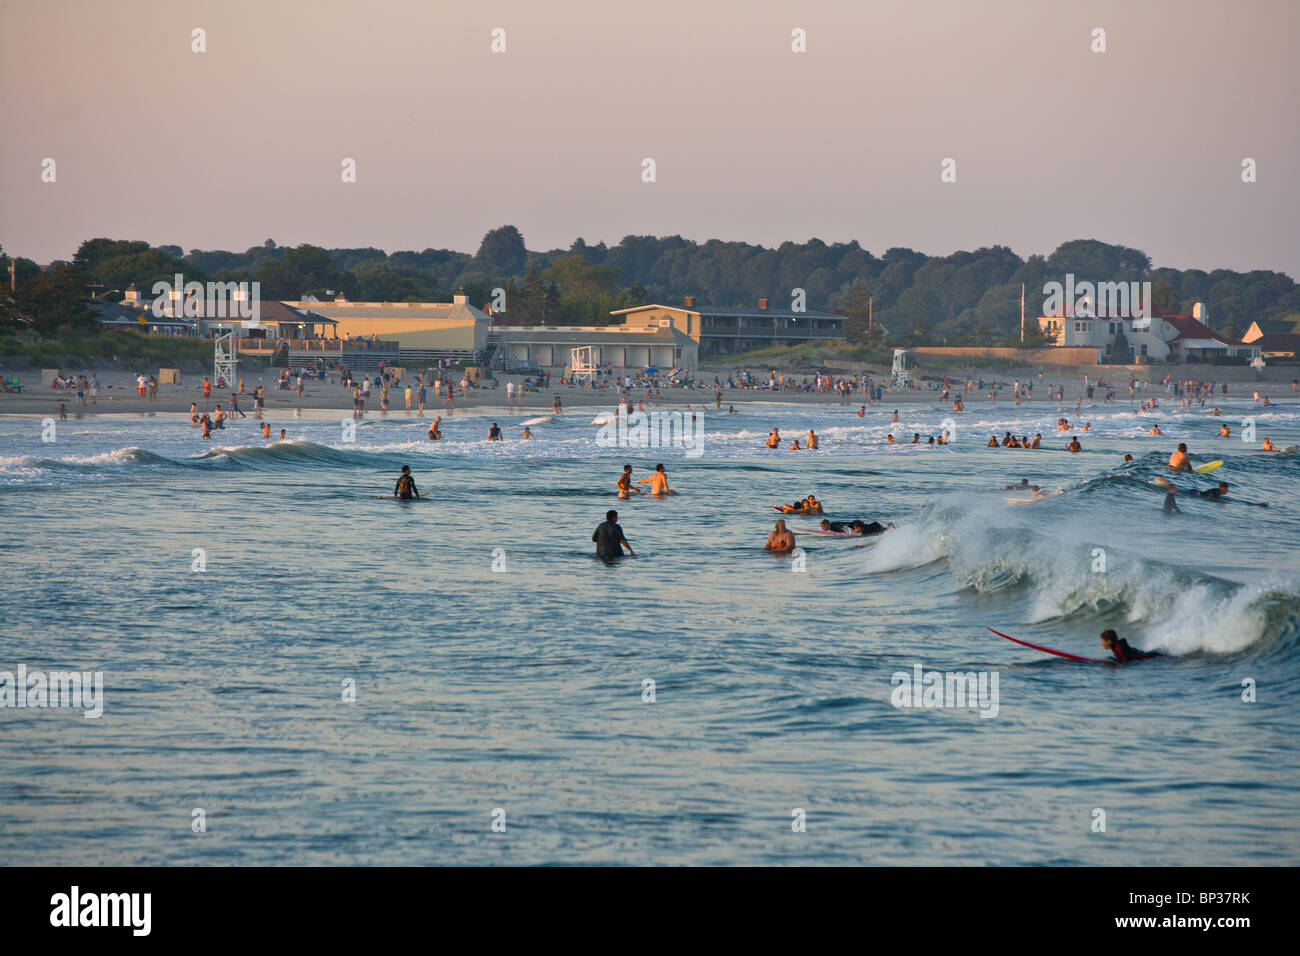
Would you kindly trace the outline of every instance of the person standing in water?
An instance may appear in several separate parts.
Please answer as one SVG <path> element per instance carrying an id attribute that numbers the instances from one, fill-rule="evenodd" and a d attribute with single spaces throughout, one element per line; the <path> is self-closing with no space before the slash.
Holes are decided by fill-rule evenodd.
<path id="1" fill-rule="evenodd" d="M 597 526 L 591 540 L 596 543 L 596 552 L 598 557 L 607 560 L 621 558 L 623 547 L 630 556 L 636 556 L 635 552 L 618 524 L 618 512 L 610 509 L 606 514 L 606 521 Z"/>
<path id="2" fill-rule="evenodd" d="M 779 555 L 788 554 L 796 548 L 795 536 L 787 527 L 783 518 L 775 521 L 774 530 L 770 533 L 764 548 L 768 552 Z"/>
<path id="3" fill-rule="evenodd" d="M 639 480 L 637 484 L 647 483 L 651 484 L 651 497 L 662 497 L 676 493 L 669 485 L 664 464 L 657 464 L 655 473 L 648 478 Z"/>
<path id="4" fill-rule="evenodd" d="M 633 494 L 643 494 L 641 490 L 632 486 L 632 481 L 631 476 L 633 469 L 632 465 L 624 465 L 623 473 L 617 481 L 618 497 L 622 499 L 628 499 Z"/>
<path id="5" fill-rule="evenodd" d="M 421 498 L 412 476 L 408 465 L 402 465 L 401 473 L 394 487 L 393 497 L 403 500 L 411 500 Z"/>

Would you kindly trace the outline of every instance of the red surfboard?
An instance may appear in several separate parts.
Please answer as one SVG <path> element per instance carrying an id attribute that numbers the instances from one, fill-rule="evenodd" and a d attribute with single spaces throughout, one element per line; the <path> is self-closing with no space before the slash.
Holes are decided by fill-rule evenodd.
<path id="1" fill-rule="evenodd" d="M 1077 661 L 1105 663 L 1111 660 L 1110 658 L 1094 658 L 1077 655 L 1027 642 L 1007 635 L 992 628 L 988 627 L 991 632 L 1012 642 L 1043 652 L 1071 660 Z"/>

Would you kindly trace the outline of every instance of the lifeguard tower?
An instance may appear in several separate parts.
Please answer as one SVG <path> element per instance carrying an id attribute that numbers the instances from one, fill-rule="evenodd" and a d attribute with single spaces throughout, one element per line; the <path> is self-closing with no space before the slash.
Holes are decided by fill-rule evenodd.
<path id="1" fill-rule="evenodd" d="M 589 346 L 571 348 L 571 379 L 576 382 L 581 382 L 589 384 L 594 382 L 597 372 L 593 357 L 593 349 Z"/>
<path id="2" fill-rule="evenodd" d="M 907 383 L 910 379 L 910 374 L 906 366 L 906 358 L 910 350 L 904 349 L 894 349 L 891 380 L 895 386 L 901 386 Z"/>
<path id="3" fill-rule="evenodd" d="M 213 385 L 224 380 L 228 389 L 236 389 L 236 373 L 238 362 L 236 335 L 233 330 L 218 336 L 215 340 Z"/>

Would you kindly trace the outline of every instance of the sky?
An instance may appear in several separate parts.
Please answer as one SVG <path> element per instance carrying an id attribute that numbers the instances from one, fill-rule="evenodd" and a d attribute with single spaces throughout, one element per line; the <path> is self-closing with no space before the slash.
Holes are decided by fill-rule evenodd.
<path id="1" fill-rule="evenodd" d="M 514 223 L 536 251 L 647 234 L 761 243 L 857 240 L 875 255 L 900 245 L 936 255 L 994 245 L 1045 255 L 1068 239 L 1092 238 L 1141 248 L 1157 267 L 1275 269 L 1300 279 L 1300 68 L 1300 4 L 1293 0 L 899 0 L 891 2 L 812 0 L 456 0 L 0 0 L 0 246 L 39 262 L 71 257 L 82 240 L 100 236 L 193 248 L 243 250 L 271 238 L 283 245 L 476 250 L 485 231 Z M 955 159 L 956 182 L 941 181 L 943 160 Z M 1246 158 L 1255 160 L 1256 182 L 1241 181 Z M 806 52 L 793 52 L 795 29 L 806 31 Z M 203 29 L 206 52 L 193 52 L 193 30 Z M 343 182 L 344 160 L 355 160 L 355 182 Z M 1096 28 L 1105 30 L 1105 52 L 1093 52 Z M 654 182 L 642 181 L 645 159 L 654 159 Z M 491 49 L 497 28 L 504 30 L 505 52 Z"/>

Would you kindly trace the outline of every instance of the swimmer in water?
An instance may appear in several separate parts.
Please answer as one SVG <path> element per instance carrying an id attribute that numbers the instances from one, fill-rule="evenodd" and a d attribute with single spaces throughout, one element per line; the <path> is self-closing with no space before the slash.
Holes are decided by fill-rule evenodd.
<path id="1" fill-rule="evenodd" d="M 862 406 L 857 413 L 857 417 L 861 418 L 864 417 L 866 407 Z"/>
<path id="2" fill-rule="evenodd" d="M 279 435 L 279 441 L 283 442 L 287 441 L 286 429 L 281 429 Z"/>
<path id="3" fill-rule="evenodd" d="M 775 521 L 774 529 L 769 535 L 764 550 L 774 554 L 787 554 L 795 549 L 795 536 L 786 526 L 784 520 L 779 519 Z"/>
<path id="4" fill-rule="evenodd" d="M 1197 496 L 1208 499 L 1221 501 L 1226 499 L 1230 485 L 1224 481 L 1220 481 L 1215 488 L 1200 490 L 1196 491 Z"/>
<path id="5" fill-rule="evenodd" d="M 1019 482 L 1008 486 L 1004 486 L 1002 490 L 1029 490 L 1030 486 L 1027 479 L 1022 478 Z"/>
<path id="6" fill-rule="evenodd" d="M 1225 424 L 1221 428 L 1218 437 L 1230 437 L 1230 430 L 1229 426 Z"/>
<path id="7" fill-rule="evenodd" d="M 995 448 L 1000 447 L 996 436 L 991 436 L 991 437 L 986 447 Z"/>
<path id="8" fill-rule="evenodd" d="M 662 497 L 676 493 L 668 484 L 665 466 L 657 463 L 655 473 L 648 478 L 639 480 L 637 484 L 647 483 L 651 485 L 650 493 L 652 497 Z"/>
<path id="9" fill-rule="evenodd" d="M 535 437 L 528 426 L 525 426 L 523 432 L 517 437 L 527 440 L 535 440 Z"/>
<path id="10" fill-rule="evenodd" d="M 1275 452 L 1279 450 L 1276 445 L 1272 443 L 1270 438 L 1266 437 L 1261 447 L 1261 451 L 1271 451 Z"/>
<path id="11" fill-rule="evenodd" d="M 800 445 L 798 439 L 795 439 L 789 447 L 788 445 L 788 450 L 803 450 Z"/>
<path id="12" fill-rule="evenodd" d="M 502 441 L 503 439 L 502 431 L 496 422 L 493 422 L 489 430 L 488 437 L 488 441 Z"/>
<path id="13" fill-rule="evenodd" d="M 408 465 L 402 465 L 401 473 L 395 485 L 393 497 L 403 500 L 419 499 L 420 497 Z"/>
<path id="14" fill-rule="evenodd" d="M 261 433 L 263 438 L 271 438 L 271 430 L 268 422 L 263 422 L 262 429 Z"/>
<path id="15" fill-rule="evenodd" d="M 780 438 L 779 433 L 779 429 L 774 428 L 768 437 L 765 444 L 767 448 L 772 449 L 779 448 Z"/>
<path id="16" fill-rule="evenodd" d="M 1066 450 L 1075 453 L 1081 451 L 1081 445 L 1079 442 L 1077 436 L 1071 440 L 1071 442 L 1066 446 Z"/>
<path id="17" fill-rule="evenodd" d="M 806 448 L 809 450 L 817 450 L 819 446 L 819 440 L 813 429 L 810 429 L 808 433 L 808 438 L 806 442 Z"/>
<path id="18" fill-rule="evenodd" d="M 895 409 L 890 419 L 890 423 L 899 423 L 899 414 L 897 409 Z"/>
<path id="19" fill-rule="evenodd" d="M 1154 479 L 1165 488 L 1165 496 L 1162 508 L 1163 513 L 1181 513 L 1181 509 L 1178 508 L 1176 498 L 1178 491 L 1177 487 L 1167 480 L 1158 476 Z"/>
<path id="20" fill-rule="evenodd" d="M 632 482 L 631 475 L 633 469 L 631 465 L 625 465 L 622 474 L 617 481 L 618 497 L 622 499 L 627 499 L 633 494 L 643 494 L 640 489 L 632 487 Z"/>
<path id="21" fill-rule="evenodd" d="M 1142 652 L 1131 647 L 1126 640 L 1119 638 L 1116 632 L 1112 629 L 1107 629 L 1101 633 L 1100 638 L 1103 648 L 1112 653 L 1115 659 L 1124 662 L 1143 660 L 1161 656 L 1155 652 Z"/>
<path id="22" fill-rule="evenodd" d="M 1168 465 L 1172 470 L 1189 472 L 1193 471 L 1188 454 L 1186 443 L 1180 443 L 1175 452 L 1171 454 Z"/>
<path id="23" fill-rule="evenodd" d="M 608 560 L 622 557 L 622 549 L 625 548 L 628 554 L 635 557 L 636 555 L 618 523 L 618 514 L 616 510 L 611 510 L 606 513 L 606 521 L 600 524 L 592 535 L 592 540 L 597 546 L 597 557 Z"/>
<path id="24" fill-rule="evenodd" d="M 430 441 L 436 441 L 442 438 L 441 432 L 439 426 L 442 418 L 438 415 L 430 426 L 428 436 Z"/>
<path id="25" fill-rule="evenodd" d="M 1160 436 L 1164 434 L 1159 427 L 1158 424 L 1154 424 L 1151 428 L 1148 433 L 1149 435 Z"/>

